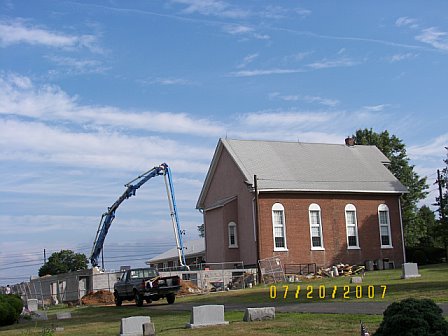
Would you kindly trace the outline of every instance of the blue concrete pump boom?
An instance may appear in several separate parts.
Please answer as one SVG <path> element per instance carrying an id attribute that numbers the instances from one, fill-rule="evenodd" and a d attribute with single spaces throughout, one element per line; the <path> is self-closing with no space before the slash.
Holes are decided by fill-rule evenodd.
<path id="1" fill-rule="evenodd" d="M 115 213 L 116 211 L 123 201 L 135 195 L 137 190 L 150 179 L 156 176 L 160 175 L 164 176 L 170 211 L 170 214 L 176 241 L 180 266 L 184 268 L 188 268 L 186 264 L 182 236 L 185 232 L 181 230 L 179 219 L 177 214 L 177 210 L 171 173 L 170 169 L 166 163 L 162 163 L 161 165 L 155 167 L 139 176 L 125 185 L 126 189 L 124 193 L 114 202 L 102 216 L 98 228 L 91 252 L 90 261 L 93 267 L 98 266 L 98 260 L 102 250 L 107 233 L 115 217 Z M 134 185 L 133 183 L 137 181 Z"/>

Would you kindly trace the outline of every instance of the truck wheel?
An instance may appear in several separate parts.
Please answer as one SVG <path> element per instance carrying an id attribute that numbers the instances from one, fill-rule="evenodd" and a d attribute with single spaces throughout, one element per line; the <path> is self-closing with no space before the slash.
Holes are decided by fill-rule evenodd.
<path id="1" fill-rule="evenodd" d="M 135 290 L 134 297 L 136 305 L 140 307 L 143 306 L 143 296 L 136 291 Z"/>
<path id="2" fill-rule="evenodd" d="M 116 306 L 121 306 L 122 304 L 122 297 L 121 299 L 117 292 L 114 292 L 114 301 Z"/>
<path id="3" fill-rule="evenodd" d="M 168 293 L 166 297 L 168 304 L 173 304 L 175 301 L 175 294 L 173 293 L 169 294 Z"/>

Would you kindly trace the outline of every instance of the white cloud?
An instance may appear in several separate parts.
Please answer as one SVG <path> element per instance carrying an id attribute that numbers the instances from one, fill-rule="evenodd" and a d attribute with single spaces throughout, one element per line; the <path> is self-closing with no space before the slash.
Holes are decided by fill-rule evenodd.
<path id="1" fill-rule="evenodd" d="M 259 54 L 258 53 L 254 53 L 254 54 L 247 55 L 243 60 L 237 67 L 238 68 L 244 68 L 251 63 L 257 58 L 258 58 Z"/>
<path id="2" fill-rule="evenodd" d="M 371 105 L 363 106 L 362 109 L 365 110 L 372 112 L 378 112 L 382 111 L 386 108 L 390 106 L 390 104 L 380 104 L 378 105 Z"/>
<path id="3" fill-rule="evenodd" d="M 408 152 L 411 157 L 420 158 L 434 157 L 440 160 L 440 164 L 442 164 L 442 160 L 446 159 L 447 151 L 444 147 L 448 147 L 448 133 L 439 136 L 433 139 L 429 143 L 422 145 L 415 145 L 408 148 Z"/>
<path id="4" fill-rule="evenodd" d="M 325 123 L 334 118 L 334 115 L 326 113 L 300 112 L 271 111 L 261 111 L 263 112 L 252 113 L 246 114 L 241 117 L 241 122 L 247 125 L 257 126 L 262 126 L 270 128 L 274 125 L 276 125 L 276 127 L 281 126 L 294 127 L 298 125 L 302 127 L 305 123 L 309 124 L 310 123 Z"/>
<path id="5" fill-rule="evenodd" d="M 68 73 L 73 74 L 82 74 L 99 73 L 103 73 L 109 69 L 102 65 L 101 61 L 90 59 L 77 59 L 72 57 L 52 56 L 47 56 L 47 59 L 64 68 L 68 68 Z"/>
<path id="6" fill-rule="evenodd" d="M 392 55 L 389 59 L 390 62 L 395 63 L 393 62 L 398 62 L 409 59 L 413 59 L 419 56 L 417 55 L 419 54 L 411 53 L 404 53 L 400 54 L 396 54 Z"/>
<path id="7" fill-rule="evenodd" d="M 229 25 L 224 25 L 222 28 L 223 31 L 229 34 L 234 35 L 249 37 L 261 40 L 266 40 L 270 39 L 270 36 L 266 34 L 261 34 L 257 32 L 256 32 L 254 28 L 246 25 L 236 24 L 233 24 Z"/>
<path id="8" fill-rule="evenodd" d="M 232 6 L 227 3 L 223 1 L 217 0 L 172 0 L 173 2 L 181 4 L 186 5 L 182 12 L 186 14 L 194 14 L 196 13 L 207 16 L 213 16 L 229 18 L 243 18 L 249 16 L 249 12 L 246 11 L 234 6 Z"/>
<path id="9" fill-rule="evenodd" d="M 277 92 L 275 92 L 268 95 L 272 99 L 276 98 L 285 101 L 304 101 L 308 103 L 317 103 L 326 106 L 333 107 L 339 104 L 338 100 L 326 98 L 318 96 L 302 95 L 297 94 L 289 95 L 282 95 Z"/>
<path id="10" fill-rule="evenodd" d="M 260 76 L 273 75 L 290 74 L 304 72 L 304 70 L 302 69 L 257 69 L 255 70 L 243 70 L 229 73 L 230 78 L 231 77 L 249 77 Z"/>
<path id="11" fill-rule="evenodd" d="M 321 69 L 339 67 L 348 67 L 353 66 L 359 64 L 359 63 L 347 58 L 343 58 L 345 59 L 330 60 L 324 59 L 320 61 L 309 64 L 307 66 L 313 69 Z"/>
<path id="12" fill-rule="evenodd" d="M 162 85 L 166 86 L 177 85 L 184 86 L 188 85 L 192 85 L 195 83 L 191 81 L 183 78 L 167 77 L 156 77 L 158 78 L 154 78 L 144 79 L 138 80 L 139 83 L 146 85 Z"/>
<path id="13" fill-rule="evenodd" d="M 0 114 L 23 116 L 49 121 L 71 121 L 79 124 L 86 123 L 107 127 L 137 129 L 150 131 L 207 136 L 220 136 L 225 132 L 223 127 L 206 119 L 195 119 L 184 113 L 176 113 L 153 111 L 129 111 L 120 109 L 113 106 L 101 106 L 83 105 L 79 103 L 77 97 L 72 97 L 56 86 L 44 85 L 36 88 L 28 78 L 15 75 L 0 76 L 0 77 Z M 19 77 L 21 82 L 17 83 Z"/>
<path id="14" fill-rule="evenodd" d="M 396 20 L 395 24 L 397 27 L 401 27 L 408 26 L 412 28 L 416 28 L 418 27 L 417 20 L 412 18 L 406 17 L 401 17 Z"/>
<path id="15" fill-rule="evenodd" d="M 92 35 L 70 35 L 52 31 L 39 27 L 28 24 L 23 19 L 17 19 L 9 21 L 0 21 L 0 45 L 7 46 L 17 44 L 21 44 L 40 45 L 48 47 L 61 48 L 77 48 L 84 47 L 92 51 L 97 52 L 101 50 L 96 44 L 96 37 Z"/>
<path id="16" fill-rule="evenodd" d="M 443 31 L 440 31 L 438 28 L 432 27 L 424 29 L 423 29 L 420 34 L 421 35 L 416 36 L 416 40 L 430 45 L 437 49 L 445 51 L 448 51 L 448 33 Z"/>

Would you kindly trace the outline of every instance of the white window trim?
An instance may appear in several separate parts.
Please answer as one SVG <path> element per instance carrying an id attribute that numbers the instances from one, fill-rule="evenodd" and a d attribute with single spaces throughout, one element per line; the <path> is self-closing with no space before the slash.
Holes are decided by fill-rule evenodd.
<path id="1" fill-rule="evenodd" d="M 347 204 L 345 207 L 345 215 L 346 233 L 347 245 L 347 249 L 353 249 L 358 250 L 360 249 L 359 242 L 359 234 L 358 229 L 357 214 L 356 207 L 352 204 Z M 355 229 L 356 241 L 356 245 L 354 246 L 349 246 L 348 226 L 347 215 L 347 211 L 351 211 L 354 212 L 355 216 Z"/>
<path id="2" fill-rule="evenodd" d="M 272 223 L 273 237 L 273 241 L 274 251 L 288 251 L 287 245 L 286 232 L 286 228 L 285 213 L 284 206 L 280 203 L 275 203 L 272 207 L 271 211 Z M 283 229 L 284 239 L 284 243 L 285 247 L 276 247 L 275 240 L 275 227 L 280 225 L 278 225 L 274 224 L 274 218 L 273 211 L 282 211 L 283 221 L 283 226 L 282 224 Z"/>
<path id="3" fill-rule="evenodd" d="M 319 205 L 314 203 L 311 203 L 308 210 L 309 218 L 309 222 L 310 238 L 311 250 L 319 251 L 323 251 L 325 250 L 324 245 L 323 231 L 322 226 L 323 228 L 321 214 L 321 209 Z M 317 247 L 313 246 L 312 238 L 311 219 L 311 211 L 318 211 L 319 215 L 319 219 L 320 233 L 321 246 Z"/>
<path id="4" fill-rule="evenodd" d="M 379 231 L 380 240 L 381 248 L 384 249 L 393 248 L 392 241 L 392 236 L 390 224 L 390 212 L 388 206 L 385 204 L 380 204 L 378 207 L 378 214 L 377 212 L 378 217 Z M 380 211 L 385 211 L 387 214 L 387 225 L 389 237 L 389 240 L 390 244 L 388 245 L 383 245 L 382 243 L 381 228 Z"/>
<path id="5" fill-rule="evenodd" d="M 228 247 L 231 248 L 238 248 L 238 239 L 237 228 L 237 224 L 234 222 L 229 222 L 228 227 Z M 235 244 L 231 244 L 230 228 L 233 227 L 234 229 Z"/>

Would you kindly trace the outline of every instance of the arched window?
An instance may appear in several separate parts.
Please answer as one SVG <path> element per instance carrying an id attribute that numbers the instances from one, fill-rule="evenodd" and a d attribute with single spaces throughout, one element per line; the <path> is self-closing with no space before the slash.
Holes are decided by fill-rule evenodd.
<path id="1" fill-rule="evenodd" d="M 319 205 L 314 203 L 309 206 L 309 219 L 310 225 L 311 245 L 311 249 L 316 250 L 324 250 L 323 241 L 322 225 L 321 216 L 321 209 Z"/>
<path id="2" fill-rule="evenodd" d="M 274 251 L 282 251 L 287 250 L 286 239 L 286 230 L 285 217 L 285 213 L 283 205 L 279 203 L 275 203 L 272 207 L 272 217 L 273 229 L 274 247 Z"/>
<path id="3" fill-rule="evenodd" d="M 357 222 L 356 207 L 352 204 L 347 204 L 345 207 L 345 219 L 346 223 L 347 243 L 348 249 L 354 249 L 359 248 L 359 244 L 358 231 Z"/>
<path id="4" fill-rule="evenodd" d="M 384 248 L 391 248 L 392 246 L 391 233 L 390 222 L 390 218 L 388 206 L 385 204 L 380 204 L 378 207 L 378 217 L 379 221 L 380 237 L 381 247 Z"/>
<path id="5" fill-rule="evenodd" d="M 237 227 L 236 223 L 232 222 L 231 221 L 228 225 L 228 238 L 229 248 L 238 248 L 237 231 Z"/>

